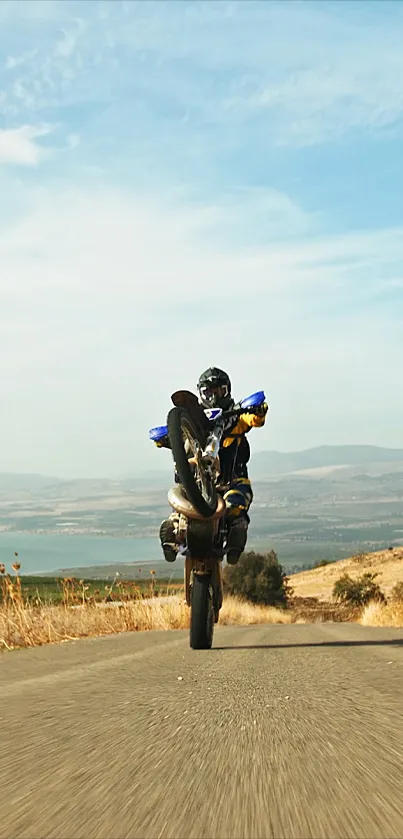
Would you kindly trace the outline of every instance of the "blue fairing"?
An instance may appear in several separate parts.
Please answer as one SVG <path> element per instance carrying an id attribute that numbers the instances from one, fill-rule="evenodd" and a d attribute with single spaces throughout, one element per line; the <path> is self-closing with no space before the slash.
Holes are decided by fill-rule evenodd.
<path id="1" fill-rule="evenodd" d="M 162 439 L 168 435 L 168 429 L 167 424 L 163 426 L 155 427 L 149 430 L 149 437 L 153 442 L 158 442 Z"/>
<path id="2" fill-rule="evenodd" d="M 210 421 L 212 421 L 218 418 L 222 413 L 222 409 L 220 408 L 213 408 L 209 409 L 204 409 L 204 412 L 207 417 Z"/>
<path id="3" fill-rule="evenodd" d="M 265 402 L 265 395 L 264 391 L 259 391 L 254 393 L 246 398 L 242 400 L 240 404 L 242 408 L 247 409 L 253 408 L 258 406 Z"/>

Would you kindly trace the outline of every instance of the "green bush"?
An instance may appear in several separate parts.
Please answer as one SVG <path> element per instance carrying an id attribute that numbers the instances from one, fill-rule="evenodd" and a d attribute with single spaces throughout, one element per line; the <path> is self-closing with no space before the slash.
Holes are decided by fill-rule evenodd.
<path id="1" fill-rule="evenodd" d="M 335 600 L 353 606 L 363 606 L 372 601 L 385 602 L 385 598 L 379 586 L 375 581 L 375 577 L 379 576 L 375 573 L 366 573 L 354 581 L 346 572 L 335 582 L 332 593 Z"/>
<path id="2" fill-rule="evenodd" d="M 332 560 L 323 559 L 318 561 L 313 565 L 313 567 L 314 569 L 324 567 L 333 562 Z"/>
<path id="3" fill-rule="evenodd" d="M 242 597 L 254 603 L 279 606 L 286 606 L 288 599 L 292 592 L 289 586 L 287 577 L 274 551 L 264 554 L 251 551 L 243 553 L 237 565 L 233 566 L 227 565 L 223 571 L 224 585 L 225 589 L 229 594 Z"/>

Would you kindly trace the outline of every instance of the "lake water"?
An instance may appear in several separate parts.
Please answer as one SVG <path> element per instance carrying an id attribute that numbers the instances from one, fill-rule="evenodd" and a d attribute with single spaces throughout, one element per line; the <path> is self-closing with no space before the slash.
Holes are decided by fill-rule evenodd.
<path id="1" fill-rule="evenodd" d="M 26 574 L 42 573 L 67 568 L 135 562 L 154 562 L 163 559 L 158 538 L 120 538 L 87 536 L 17 533 L 0 533 L 0 563 L 4 563 L 10 572 L 11 564 L 15 561 L 14 552 L 19 552 L 18 560 L 21 564 L 21 573 Z"/>

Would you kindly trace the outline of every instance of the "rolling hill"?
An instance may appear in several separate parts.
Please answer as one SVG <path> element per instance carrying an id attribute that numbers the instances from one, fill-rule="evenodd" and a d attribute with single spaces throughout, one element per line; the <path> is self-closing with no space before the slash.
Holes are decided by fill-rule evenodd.
<path id="1" fill-rule="evenodd" d="M 283 453 L 272 451 L 266 451 L 256 452 L 253 456 L 253 472 L 258 477 L 290 474 L 301 471 L 323 469 L 327 467 L 365 467 L 372 464 L 401 464 L 403 469 L 403 449 L 391 449 L 374 446 L 358 445 L 350 445 L 346 446 L 323 446 L 295 452 Z"/>
<path id="2" fill-rule="evenodd" d="M 251 472 L 259 479 L 316 470 L 359 467 L 361 472 L 365 472 L 366 467 L 376 464 L 390 467 L 396 470 L 400 464 L 403 472 L 403 449 L 393 449 L 366 445 L 322 446 L 294 452 L 262 451 L 254 452 L 252 446 Z M 76 492 L 80 495 L 85 494 L 111 492 L 115 494 L 118 489 L 131 489 L 136 481 L 135 487 L 139 488 L 139 481 L 143 481 L 147 486 L 164 487 L 172 474 L 170 467 L 164 469 L 133 471 L 132 477 L 128 476 L 117 478 L 66 480 L 58 477 L 36 474 L 0 473 L 0 492 L 11 491 L 26 491 L 35 493 L 44 489 L 73 496 Z"/>
<path id="3" fill-rule="evenodd" d="M 388 597 L 396 583 L 403 580 L 403 547 L 394 547 L 393 549 L 358 555 L 335 562 L 332 562 L 325 566 L 291 575 L 290 580 L 295 597 L 307 598 L 316 597 L 321 601 L 332 601 L 332 590 L 335 582 L 342 574 L 347 573 L 351 578 L 355 579 L 368 572 L 378 574 L 377 580 L 384 594 Z"/>
<path id="4" fill-rule="evenodd" d="M 310 567 L 315 561 L 344 559 L 359 551 L 375 551 L 401 544 L 403 531 L 403 449 L 390 449 L 373 446 L 324 446 L 294 453 L 252 452 L 250 471 L 254 494 L 248 545 L 257 550 L 274 549 L 285 567 Z M 167 491 L 173 480 L 168 458 L 168 468 L 159 472 L 153 470 L 121 479 L 90 479 L 64 480 L 49 476 L 0 474 L 0 533 L 89 535 L 157 540 L 160 521 L 168 513 Z M 70 567 L 83 564 L 83 557 L 76 557 L 76 542 L 72 541 Z M 139 555 L 137 544 L 133 541 L 133 559 L 144 563 L 144 556 Z"/>
<path id="5" fill-rule="evenodd" d="M 60 480 L 59 478 L 40 474 L 30 473 L 0 473 L 0 492 L 11 491 L 18 491 L 33 492 L 44 489 L 46 487 L 59 484 Z"/>

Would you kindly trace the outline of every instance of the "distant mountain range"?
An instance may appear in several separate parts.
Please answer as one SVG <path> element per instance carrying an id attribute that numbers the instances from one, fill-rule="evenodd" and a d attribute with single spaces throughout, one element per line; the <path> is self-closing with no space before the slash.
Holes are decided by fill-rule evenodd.
<path id="1" fill-rule="evenodd" d="M 381 549 L 403 543 L 403 449 L 351 446 L 323 446 L 297 452 L 253 451 L 249 468 L 255 494 L 249 543 L 257 550 L 274 548 L 287 567 L 309 565 L 317 560 L 342 558 L 358 552 Z M 133 537 L 130 556 L 144 563 L 146 557 L 142 554 L 148 539 L 157 541 L 160 522 L 169 510 L 167 491 L 173 480 L 172 468 L 168 458 L 161 463 L 161 470 L 138 471 L 118 478 L 68 480 L 39 474 L 0 474 L 0 534 L 6 532 L 0 548 L 8 558 L 5 542 L 13 534 L 72 534 L 84 536 Z M 83 543 L 72 538 L 70 545 L 71 555 L 62 567 L 81 567 L 87 564 Z M 46 567 L 60 567 L 57 550 L 53 559 Z M 116 552 L 111 548 L 110 564 L 115 566 Z"/>
<path id="2" fill-rule="evenodd" d="M 292 473 L 335 467 L 360 467 L 365 468 L 375 464 L 393 465 L 403 464 L 403 449 L 394 449 L 363 445 L 348 445 L 344 446 L 321 446 L 295 452 L 283 453 L 275 451 L 264 451 L 252 453 L 251 470 L 253 477 L 261 480 Z M 157 471 L 154 469 L 149 472 L 143 470 L 131 477 L 127 476 L 119 480 L 106 479 L 85 479 L 67 480 L 56 477 L 37 474 L 24 474 L 0 473 L 0 492 L 14 491 L 39 492 L 45 488 L 63 489 L 71 496 L 77 488 L 90 491 L 107 491 L 113 488 L 139 489 L 139 479 L 149 486 L 162 486 L 169 478 L 170 471 L 166 470 Z"/>
<path id="3" fill-rule="evenodd" d="M 31 491 L 40 490 L 46 487 L 53 486 L 61 483 L 61 479 L 57 477 L 31 473 L 0 473 L 0 491 L 12 490 Z"/>
<path id="4" fill-rule="evenodd" d="M 272 451 L 264 451 L 255 453 L 252 457 L 253 471 L 256 476 L 262 477 L 287 474 L 304 470 L 310 470 L 328 467 L 337 467 L 344 466 L 348 467 L 365 466 L 372 464 L 382 464 L 403 463 L 403 449 L 393 449 L 363 445 L 347 445 L 345 446 L 323 446 L 295 452 L 283 453 Z"/>

